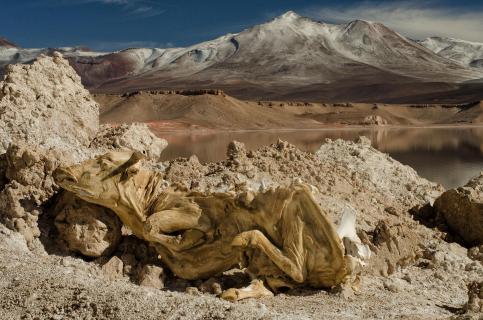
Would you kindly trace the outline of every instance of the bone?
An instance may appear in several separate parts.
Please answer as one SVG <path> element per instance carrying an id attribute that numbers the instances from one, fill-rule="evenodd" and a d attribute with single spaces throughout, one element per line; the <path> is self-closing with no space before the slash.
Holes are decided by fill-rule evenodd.
<path id="1" fill-rule="evenodd" d="M 364 265 L 364 261 L 370 260 L 371 252 L 368 246 L 363 244 L 356 232 L 356 212 L 354 208 L 349 207 L 344 208 L 342 217 L 339 225 L 337 229 L 337 233 L 343 242 L 346 252 L 346 254 L 359 259 L 362 265 Z"/>
<path id="2" fill-rule="evenodd" d="M 231 288 L 225 291 L 221 294 L 221 298 L 232 302 L 250 298 L 258 298 L 273 297 L 273 293 L 264 286 L 263 281 L 259 280 L 253 280 L 249 286 L 240 289 L 236 288 Z"/>

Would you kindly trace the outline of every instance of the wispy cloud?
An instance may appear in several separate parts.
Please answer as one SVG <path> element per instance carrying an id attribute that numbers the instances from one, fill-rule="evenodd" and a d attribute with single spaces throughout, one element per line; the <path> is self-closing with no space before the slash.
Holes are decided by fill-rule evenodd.
<path id="1" fill-rule="evenodd" d="M 164 13 L 167 10 L 163 9 L 157 8 L 150 6 L 143 5 L 135 8 L 130 11 L 130 15 L 136 18 L 147 18 L 157 16 Z"/>
<path id="2" fill-rule="evenodd" d="M 125 17 L 129 19 L 138 18 L 147 18 L 157 16 L 162 14 L 166 11 L 160 2 L 151 0 L 54 0 L 50 3 L 61 5 L 81 5 L 97 3 L 105 5 L 115 6 L 121 9 L 125 13 Z"/>
<path id="3" fill-rule="evenodd" d="M 356 19 L 360 19 L 380 22 L 401 33 L 414 39 L 421 39 L 431 36 L 445 36 L 463 39 L 473 41 L 483 42 L 483 8 L 480 10 L 459 9 L 451 7 L 438 6 L 437 2 L 431 1 L 398 1 L 389 3 L 363 2 L 351 6 L 337 7 L 319 7 L 315 11 L 311 11 L 311 15 L 325 21 L 334 22 L 345 22 Z"/>
<path id="4" fill-rule="evenodd" d="M 135 2 L 134 1 L 124 0 L 92 0 L 95 1 L 100 2 L 108 4 L 127 4 L 131 2 Z"/>
<path id="5" fill-rule="evenodd" d="M 166 42 L 144 41 L 99 41 L 93 42 L 87 47 L 96 51 L 107 52 L 123 50 L 129 48 L 169 48 L 174 47 L 174 44 L 170 42 L 164 43 Z"/>

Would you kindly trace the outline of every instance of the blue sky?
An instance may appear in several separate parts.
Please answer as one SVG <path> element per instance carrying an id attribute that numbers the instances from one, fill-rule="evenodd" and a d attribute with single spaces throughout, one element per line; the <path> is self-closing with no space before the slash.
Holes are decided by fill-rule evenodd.
<path id="1" fill-rule="evenodd" d="M 449 36 L 483 42 L 483 0 L 472 0 L 448 1 L 444 0 L 414 1 L 365 1 L 343 0 L 334 1 L 296 0 L 243 0 L 239 1 L 225 0 L 88 0 L 0 0 L 0 35 L 24 47 L 53 47 L 82 45 L 98 50 L 116 50 L 128 47 L 151 47 L 184 46 L 211 39 L 229 32 L 236 32 L 253 25 L 263 22 L 292 9 L 302 15 L 333 23 L 343 23 L 357 18 L 382 22 L 399 32 L 412 38 L 421 38 L 431 35 Z"/>

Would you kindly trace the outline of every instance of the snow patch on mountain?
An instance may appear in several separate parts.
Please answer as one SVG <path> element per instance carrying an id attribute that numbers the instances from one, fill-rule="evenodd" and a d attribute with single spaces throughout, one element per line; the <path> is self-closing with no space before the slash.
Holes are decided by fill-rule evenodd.
<path id="1" fill-rule="evenodd" d="M 35 48 L 27 49 L 15 47 L 5 46 L 0 46 L 0 69 L 3 69 L 7 64 L 29 63 L 33 62 L 36 58 L 42 54 L 48 55 L 52 55 L 54 51 L 61 52 L 64 57 L 94 57 L 103 56 L 107 54 L 106 52 L 98 52 L 90 51 L 72 47 L 65 47 L 53 49 L 51 48 Z"/>
<path id="2" fill-rule="evenodd" d="M 445 58 L 453 60 L 466 66 L 483 68 L 483 43 L 472 42 L 458 39 L 441 37 L 430 37 L 420 42 L 425 47 L 439 55 Z"/>
<path id="3" fill-rule="evenodd" d="M 368 21 L 356 20 L 346 24 L 337 25 L 318 22 L 290 11 L 265 23 L 247 29 L 235 34 L 227 34 L 216 39 L 184 48 L 133 48 L 111 53 L 86 52 L 75 48 L 63 48 L 62 53 L 71 61 L 78 72 L 86 74 L 90 82 L 97 86 L 114 79 L 127 82 L 130 78 L 136 78 L 139 83 L 158 83 L 181 79 L 206 83 L 249 82 L 255 84 L 298 84 L 302 85 L 332 82 L 358 76 L 365 77 L 387 74 L 427 81 L 460 82 L 483 77 L 483 71 L 467 66 L 477 63 L 472 60 L 463 66 L 459 60 L 436 54 L 429 46 L 412 41 L 386 27 L 382 24 Z M 24 49 L 0 47 L 0 68 L 8 63 L 30 62 L 41 53 L 48 53 L 49 49 Z"/>

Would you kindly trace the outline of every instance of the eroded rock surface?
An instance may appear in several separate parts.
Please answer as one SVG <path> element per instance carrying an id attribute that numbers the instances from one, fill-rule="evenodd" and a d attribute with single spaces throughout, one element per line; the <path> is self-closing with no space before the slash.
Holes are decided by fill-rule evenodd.
<path id="1" fill-rule="evenodd" d="M 361 124 L 366 125 L 387 125 L 388 123 L 388 121 L 384 118 L 378 115 L 369 115 L 364 118 Z"/>
<path id="2" fill-rule="evenodd" d="M 464 308 L 466 312 L 471 314 L 472 313 L 476 314 L 483 315 L 483 281 L 478 282 L 474 281 L 475 282 L 471 282 L 468 286 L 468 301 Z"/>
<path id="3" fill-rule="evenodd" d="M 437 214 L 447 223 L 451 230 L 464 240 L 468 245 L 477 246 L 483 244 L 483 172 L 479 176 L 469 181 L 465 186 L 446 191 L 435 201 L 434 206 Z"/>
<path id="4" fill-rule="evenodd" d="M 44 209 L 44 205 L 59 189 L 53 180 L 52 173 L 61 162 L 62 157 L 58 153 L 31 146 L 11 144 L 3 156 L 4 172 L 4 178 L 6 183 L 0 190 L 0 219 L 5 225 L 11 229 L 19 231 L 25 238 L 30 245 L 40 234 L 37 222 L 39 215 L 43 213 Z"/>
<path id="5" fill-rule="evenodd" d="M 106 262 L 101 268 L 104 273 L 104 274 L 108 279 L 113 280 L 119 279 L 123 277 L 123 262 L 119 257 L 115 256 L 114 256 Z"/>
<path id="6" fill-rule="evenodd" d="M 59 234 L 59 240 L 64 242 L 68 251 L 77 252 L 89 257 L 98 257 L 112 253 L 121 240 L 121 230 L 122 224 L 115 214 L 107 208 L 89 203 L 77 198 L 72 193 L 64 192 L 55 209 L 56 213 L 55 221 L 55 225 Z"/>
<path id="7" fill-rule="evenodd" d="M 32 65 L 9 65 L 6 70 L 5 78 L 0 84 L 0 152 L 4 152 L 12 141 L 17 143 L 22 142 L 46 148 L 56 148 L 60 150 L 67 150 L 75 155 L 79 154 L 90 142 L 94 137 L 99 127 L 99 108 L 86 89 L 82 86 L 80 78 L 65 59 L 59 54 L 55 53 L 53 57 L 41 56 Z"/>
<path id="8" fill-rule="evenodd" d="M 21 232 L 30 244 L 39 236 L 38 219 L 44 210 L 45 205 L 58 191 L 51 174 L 60 163 L 66 164 L 75 163 L 102 153 L 109 149 L 130 148 L 137 150 L 156 160 L 167 144 L 165 140 L 155 137 L 146 126 L 141 124 L 123 125 L 116 127 L 105 126 L 98 133 L 99 125 L 98 106 L 89 93 L 82 85 L 80 78 L 61 55 L 55 53 L 53 57 L 41 56 L 31 65 L 10 65 L 4 81 L 0 82 L 0 219 L 10 228 Z M 75 207 L 66 221 L 73 221 L 79 202 L 75 202 Z M 81 251 L 88 255 L 99 255 L 85 246 Z M 87 207 L 88 212 L 94 212 L 93 207 Z M 78 244 L 71 248 L 80 248 Z"/>
<path id="9" fill-rule="evenodd" d="M 140 152 L 149 158 L 156 161 L 160 158 L 162 152 L 167 146 L 167 141 L 156 136 L 151 132 L 146 124 L 138 123 L 131 124 L 123 124 L 119 126 L 106 125 L 102 125 L 97 135 L 91 144 L 91 148 L 99 149 L 105 151 L 125 148 Z"/>

